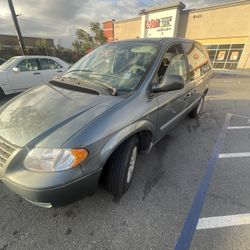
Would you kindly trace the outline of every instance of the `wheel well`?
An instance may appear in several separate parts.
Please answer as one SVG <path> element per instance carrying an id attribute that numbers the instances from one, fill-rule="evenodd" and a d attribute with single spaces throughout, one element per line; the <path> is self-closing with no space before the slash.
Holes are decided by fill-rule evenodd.
<path id="1" fill-rule="evenodd" d="M 137 136 L 139 140 L 139 150 L 140 152 L 147 151 L 152 141 L 153 134 L 152 133 L 150 130 L 142 130 L 130 136 L 123 141 L 118 145 L 116 147 L 106 161 L 103 167 L 102 175 L 101 176 L 100 180 L 103 181 L 105 174 L 106 176 L 106 171 L 108 167 L 108 163 L 110 158 L 119 146 L 123 143 L 130 138 L 134 136 Z"/>
<path id="2" fill-rule="evenodd" d="M 140 151 L 146 151 L 150 145 L 151 144 L 153 135 L 151 131 L 147 130 L 144 130 L 137 133 L 139 139 L 139 143 Z"/>

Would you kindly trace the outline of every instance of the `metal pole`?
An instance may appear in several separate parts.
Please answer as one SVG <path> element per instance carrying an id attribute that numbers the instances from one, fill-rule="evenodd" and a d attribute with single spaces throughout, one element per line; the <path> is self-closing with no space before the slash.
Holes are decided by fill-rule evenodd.
<path id="1" fill-rule="evenodd" d="M 12 16 L 13 20 L 16 30 L 19 44 L 22 54 L 23 56 L 25 53 L 25 46 L 22 36 L 21 31 L 19 27 L 18 20 L 17 22 L 17 17 L 15 11 L 12 1 L 13 0 L 8 0 L 8 2 Z"/>

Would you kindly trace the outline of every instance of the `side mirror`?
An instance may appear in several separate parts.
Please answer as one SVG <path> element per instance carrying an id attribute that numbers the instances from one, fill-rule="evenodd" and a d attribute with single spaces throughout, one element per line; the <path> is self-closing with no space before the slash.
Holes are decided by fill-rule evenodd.
<path id="1" fill-rule="evenodd" d="M 15 67 L 11 70 L 13 70 L 13 72 L 17 73 L 21 72 L 20 68 Z"/>
<path id="2" fill-rule="evenodd" d="M 184 88 L 184 80 L 182 76 L 176 75 L 170 75 L 165 77 L 162 83 L 158 84 L 154 84 L 152 87 L 153 92 L 157 93 L 158 92 L 162 92 L 173 91 L 178 90 Z"/>

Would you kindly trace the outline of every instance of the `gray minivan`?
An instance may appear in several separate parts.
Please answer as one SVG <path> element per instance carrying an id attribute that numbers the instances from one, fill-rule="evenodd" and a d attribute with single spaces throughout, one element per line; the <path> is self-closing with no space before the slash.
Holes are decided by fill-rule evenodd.
<path id="1" fill-rule="evenodd" d="M 212 72 L 207 52 L 201 44 L 190 40 L 175 38 L 166 38 L 162 39 L 140 39 L 116 42 L 99 47 L 81 59 L 68 70 L 64 75 L 38 87 L 32 89 L 14 98 L 0 109 L 0 178 L 6 186 L 27 200 L 39 206 L 48 207 L 62 205 L 94 193 L 101 178 L 104 182 L 108 191 L 119 197 L 127 191 L 132 180 L 136 165 L 137 153 L 142 152 L 149 152 L 153 145 L 163 137 L 181 119 L 187 115 L 193 118 L 200 114 L 207 93 Z"/>

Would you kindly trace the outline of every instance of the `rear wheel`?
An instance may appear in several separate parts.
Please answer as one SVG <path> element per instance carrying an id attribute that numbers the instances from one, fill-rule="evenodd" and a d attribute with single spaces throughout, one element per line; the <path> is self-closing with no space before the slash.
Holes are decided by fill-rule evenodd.
<path id="1" fill-rule="evenodd" d="M 106 189 L 117 197 L 121 197 L 128 189 L 131 183 L 133 176 L 136 164 L 137 157 L 138 151 L 138 136 L 133 136 L 119 146 L 112 155 L 109 160 L 107 164 L 106 181 Z"/>
<path id="2" fill-rule="evenodd" d="M 188 114 L 190 118 L 197 118 L 200 114 L 202 110 L 204 104 L 205 98 L 205 94 L 203 94 L 200 100 L 199 101 L 199 102 L 193 110 Z"/>

